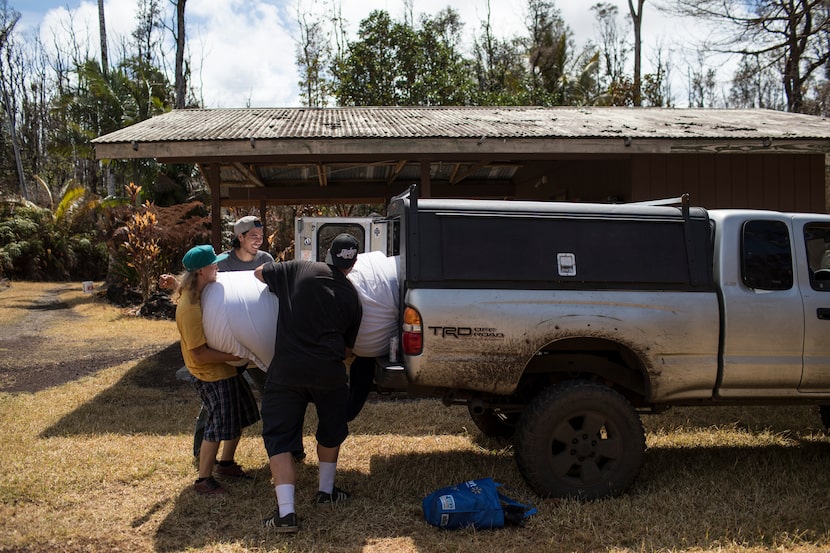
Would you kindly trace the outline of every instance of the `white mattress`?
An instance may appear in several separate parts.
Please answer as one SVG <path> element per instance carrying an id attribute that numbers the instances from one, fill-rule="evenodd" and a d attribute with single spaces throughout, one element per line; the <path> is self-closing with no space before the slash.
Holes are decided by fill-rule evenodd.
<path id="1" fill-rule="evenodd" d="M 203 324 L 208 344 L 212 348 L 230 353 L 254 362 L 261 370 L 266 371 L 274 355 L 279 303 L 277 297 L 268 291 L 267 286 L 254 277 L 253 271 L 219 272 L 216 282 L 206 286 L 202 293 Z M 361 325 L 353 351 L 356 355 L 370 357 L 388 354 L 390 338 L 397 333 L 398 315 L 398 274 L 399 257 L 386 257 L 382 252 L 368 252 L 360 255 L 348 277 L 358 291 L 363 310 Z"/>

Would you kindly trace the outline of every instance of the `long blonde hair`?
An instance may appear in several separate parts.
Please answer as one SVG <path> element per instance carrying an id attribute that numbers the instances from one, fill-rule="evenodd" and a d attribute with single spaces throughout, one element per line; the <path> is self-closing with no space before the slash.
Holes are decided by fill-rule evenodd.
<path id="1" fill-rule="evenodd" d="M 185 294 L 189 294 L 190 301 L 194 303 L 199 300 L 199 293 L 197 289 L 197 271 L 183 271 L 177 278 L 177 286 L 173 295 L 173 301 L 178 301 L 179 298 Z"/>

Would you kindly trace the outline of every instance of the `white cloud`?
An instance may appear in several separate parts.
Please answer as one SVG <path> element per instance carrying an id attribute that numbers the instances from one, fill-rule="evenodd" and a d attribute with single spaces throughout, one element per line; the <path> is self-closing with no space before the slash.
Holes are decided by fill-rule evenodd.
<path id="1" fill-rule="evenodd" d="M 220 0 L 205 0 L 194 3 L 188 14 L 191 59 L 194 64 L 194 79 L 201 80 L 205 104 L 214 107 L 264 106 L 282 106 L 297 105 L 297 72 L 294 57 L 295 46 L 290 29 L 289 13 L 277 6 L 262 1 L 236 0 L 231 2 Z"/>
<path id="2" fill-rule="evenodd" d="M 354 37 L 361 21 L 374 10 L 385 10 L 396 20 L 404 19 L 404 0 L 187 0 L 187 36 L 193 85 L 201 91 L 201 98 L 207 107 L 282 106 L 300 106 L 295 54 L 297 30 L 296 11 L 299 4 L 305 10 L 318 11 L 328 9 L 332 2 L 339 2 L 349 36 Z M 97 0 L 84 0 L 74 3 L 61 0 L 62 5 L 74 6 L 69 13 L 65 7 L 54 7 L 41 16 L 40 35 L 44 44 L 51 45 L 58 36 L 58 45 L 69 45 L 68 30 L 72 28 L 77 41 L 88 44 L 88 54 L 97 58 L 99 46 Z M 654 48 L 661 47 L 666 58 L 671 48 L 677 68 L 673 70 L 673 91 L 677 102 L 685 95 L 684 78 L 686 64 L 694 57 L 680 51 L 680 37 L 689 37 L 690 27 L 659 12 L 647 3 L 644 16 L 644 72 L 650 71 Z M 412 8 L 416 21 L 422 13 L 433 15 L 450 5 L 459 13 L 464 24 L 465 46 L 471 48 L 474 35 L 480 32 L 481 23 L 487 16 L 487 0 L 412 0 Z M 137 1 L 133 0 L 107 0 L 105 5 L 109 47 L 112 59 L 136 26 Z M 525 34 L 525 5 L 524 1 L 490 0 L 490 22 L 495 36 L 506 38 Z M 556 3 L 564 20 L 573 30 L 577 49 L 581 47 L 596 34 L 591 2 L 567 0 Z M 628 6 L 626 0 L 610 0 L 618 6 L 621 28 L 625 28 Z M 159 5 L 165 12 L 165 21 L 172 27 L 174 19 L 173 5 L 163 0 Z M 173 59 L 172 33 L 166 29 L 163 38 L 168 42 L 169 64 Z M 24 25 L 32 26 L 31 14 L 24 12 Z M 721 71 L 721 79 L 728 78 L 727 71 Z"/>
<path id="3" fill-rule="evenodd" d="M 68 10 L 65 5 L 48 10 L 39 24 L 39 35 L 45 45 L 66 50 L 70 48 L 73 42 L 86 45 L 86 50 L 79 53 L 98 57 L 100 53 L 99 27 L 97 2 L 84 0 Z M 105 15 L 108 37 L 108 46 L 111 51 L 127 39 L 135 26 L 135 6 L 125 2 L 107 2 L 105 9 Z"/>

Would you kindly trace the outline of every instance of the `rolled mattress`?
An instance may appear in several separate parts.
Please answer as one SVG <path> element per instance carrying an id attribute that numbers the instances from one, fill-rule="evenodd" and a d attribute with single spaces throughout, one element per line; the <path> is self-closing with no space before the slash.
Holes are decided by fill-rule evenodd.
<path id="1" fill-rule="evenodd" d="M 252 361 L 265 372 L 274 356 L 279 304 L 277 297 L 269 291 L 266 285 L 255 278 L 253 271 L 218 272 L 217 281 L 206 286 L 202 293 L 203 324 L 208 345 L 212 348 L 230 353 Z M 367 252 L 359 255 L 356 263 L 348 277 L 358 291 L 363 310 L 363 317 L 353 351 L 356 355 L 370 357 L 385 355 L 388 351 L 390 338 L 397 332 L 398 316 L 398 274 L 399 257 L 387 257 L 381 252 Z"/>
<path id="2" fill-rule="evenodd" d="M 218 272 L 216 282 L 208 284 L 202 292 L 203 325 L 208 345 L 212 348 L 232 354 L 252 361 L 265 372 L 273 358 L 274 352 L 279 304 L 277 297 L 268 290 L 267 286 L 256 278 L 253 271 Z"/>

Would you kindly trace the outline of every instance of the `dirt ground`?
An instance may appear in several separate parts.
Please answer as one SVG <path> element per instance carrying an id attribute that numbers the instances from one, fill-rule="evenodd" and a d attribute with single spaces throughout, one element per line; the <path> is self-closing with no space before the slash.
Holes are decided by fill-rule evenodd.
<path id="1" fill-rule="evenodd" d="M 78 316 L 67 302 L 61 299 L 61 293 L 76 284 L 55 283 L 54 287 L 46 287 L 39 296 L 24 299 L 10 297 L 12 287 L 0 285 L 0 302 L 15 301 L 24 312 L 24 316 L 13 324 L 0 326 L 0 392 L 36 392 L 80 378 L 120 363 L 153 355 L 160 363 L 152 364 L 158 374 L 143 374 L 148 380 L 162 386 L 176 385 L 175 373 L 168 368 L 181 366 L 183 362 L 178 344 L 168 345 L 143 345 L 137 349 L 131 345 L 122 348 L 112 341 L 91 340 L 82 348 L 64 347 L 41 339 L 45 328 L 65 325 L 69 330 Z M 100 297 L 94 301 L 106 302 L 106 298 Z M 130 309 L 124 308 L 125 315 Z M 56 356 L 55 348 L 60 350 Z"/>

